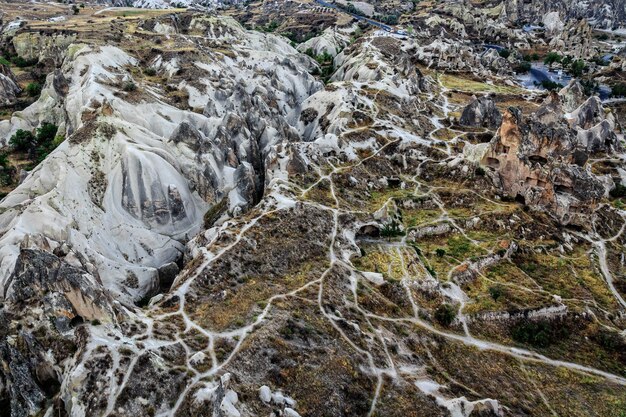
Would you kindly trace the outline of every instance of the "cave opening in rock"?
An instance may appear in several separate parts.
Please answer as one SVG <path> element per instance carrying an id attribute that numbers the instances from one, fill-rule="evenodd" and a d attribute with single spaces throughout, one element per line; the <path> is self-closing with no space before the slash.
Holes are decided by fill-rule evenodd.
<path id="1" fill-rule="evenodd" d="M 547 164 L 548 160 L 544 157 L 539 155 L 532 155 L 528 157 L 528 158 L 531 164 L 533 164 L 537 163 L 541 165 L 543 165 Z"/>
<path id="2" fill-rule="evenodd" d="M 555 184 L 554 187 L 555 192 L 559 194 L 571 194 L 572 192 L 572 188 L 561 184 Z"/>
<path id="3" fill-rule="evenodd" d="M 359 230 L 356 235 L 357 240 L 358 239 L 367 238 L 376 238 L 380 237 L 381 233 L 379 227 L 375 225 L 363 225 Z"/>
<path id="4" fill-rule="evenodd" d="M 493 168 L 497 169 L 500 165 L 500 161 L 498 159 L 490 157 L 489 156 L 486 160 L 487 166 Z"/>

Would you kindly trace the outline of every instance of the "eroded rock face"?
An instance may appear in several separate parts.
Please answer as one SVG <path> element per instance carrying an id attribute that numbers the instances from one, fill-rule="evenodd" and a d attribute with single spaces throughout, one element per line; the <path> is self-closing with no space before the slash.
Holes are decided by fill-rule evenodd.
<path id="1" fill-rule="evenodd" d="M 592 45 L 592 29 L 585 19 L 581 19 L 583 20 L 570 22 L 565 28 L 550 40 L 549 46 L 554 50 L 577 59 L 594 56 L 597 52 Z"/>
<path id="2" fill-rule="evenodd" d="M 45 299 L 50 303 L 48 308 L 61 323 L 66 318 L 71 320 L 76 317 L 80 317 L 85 320 L 98 320 L 104 322 L 109 322 L 113 320 L 114 314 L 111 308 L 112 300 L 107 292 L 103 289 L 100 281 L 84 269 L 72 265 L 50 253 L 35 249 L 23 249 L 17 261 L 15 269 L 6 286 L 10 285 L 13 290 L 8 298 L 10 302 L 18 304 L 36 300 Z"/>
<path id="3" fill-rule="evenodd" d="M 321 35 L 312 38 L 298 45 L 298 50 L 304 53 L 311 52 L 315 55 L 319 55 L 328 54 L 333 57 L 339 54 L 349 43 L 350 39 L 345 35 L 331 28 L 327 28 Z"/>
<path id="4" fill-rule="evenodd" d="M 478 98 L 473 97 L 472 101 L 465 107 L 459 121 L 462 125 L 495 128 L 501 125 L 502 117 L 492 98 L 486 96 Z"/>
<path id="5" fill-rule="evenodd" d="M 66 50 L 70 45 L 76 41 L 76 34 L 68 34 L 62 33 L 50 35 L 51 34 L 29 33 L 22 33 L 15 36 L 12 41 L 14 49 L 19 56 L 27 60 L 44 60 L 49 58 L 59 63 L 61 63 Z"/>
<path id="6" fill-rule="evenodd" d="M 542 22 L 545 15 L 549 13 L 558 12 L 561 21 L 588 19 L 594 22 L 597 26 L 608 29 L 622 25 L 626 22 L 626 10 L 624 2 L 620 0 L 604 0 L 592 2 L 580 2 L 573 0 L 561 0 L 549 2 L 545 2 L 537 0 L 528 1 L 512 0 L 506 0 L 503 4 L 503 8 L 506 12 L 508 19 L 513 22 L 528 21 L 536 23 Z"/>
<path id="7" fill-rule="evenodd" d="M 437 67 L 438 69 L 455 72 L 470 71 L 483 76 L 488 76 L 492 74 L 505 74 L 510 72 L 510 67 L 506 59 L 502 58 L 495 49 L 490 49 L 484 50 L 480 52 L 473 47 L 445 39 L 435 39 L 428 44 L 419 47 L 417 51 L 417 55 L 424 64 Z"/>
<path id="8" fill-rule="evenodd" d="M 558 93 L 561 98 L 562 107 L 565 112 L 571 112 L 578 108 L 586 99 L 582 85 L 574 78 L 569 84 L 562 89 Z"/>
<path id="9" fill-rule="evenodd" d="M 139 60 L 116 46 L 74 45 L 63 49 L 64 64 L 48 77 L 40 98 L 36 103 L 0 123 L 0 140 L 5 141 L 18 129 L 35 130 L 42 122 L 54 122 L 68 139 L 2 203 L 0 226 L 0 268 L 5 284 L 19 254 L 19 246 L 28 235 L 33 248 L 42 241 L 52 250 L 63 243 L 85 256 L 99 273 L 106 287 L 117 292 L 128 301 L 138 301 L 159 287 L 158 269 L 180 257 L 185 243 L 201 229 L 205 212 L 223 200 L 229 203 L 225 210 L 231 215 L 249 209 L 262 196 L 264 181 L 264 162 L 271 147 L 280 142 L 301 140 L 291 120 L 298 120 L 301 103 L 322 86 L 306 70 L 313 65 L 311 58 L 300 54 L 281 38 L 256 32 L 248 33 L 232 19 L 190 13 L 176 27 L 204 38 L 208 46 L 200 48 L 201 55 L 181 55 L 154 52 L 150 60 L 151 67 L 176 81 L 155 90 L 140 79 L 134 79 L 129 71 Z M 40 34 L 24 33 L 13 40 L 24 54 L 46 54 L 69 39 L 46 38 L 30 52 L 25 42 L 36 38 Z M 12 226 L 31 215 L 37 217 L 25 228 Z M 220 45 L 233 55 L 228 57 L 214 52 Z M 128 83 L 137 86 L 131 92 L 123 89 Z M 41 210 L 56 213 L 51 216 L 40 216 Z M 2 285 L 6 295 L 11 291 L 10 285 Z"/>
<path id="10" fill-rule="evenodd" d="M 21 90 L 16 81 L 14 75 L 8 66 L 0 64 L 0 106 L 9 106 L 15 104 L 17 97 Z"/>
<path id="11" fill-rule="evenodd" d="M 552 37 L 561 33 L 564 27 L 564 23 L 562 22 L 558 12 L 554 11 L 546 14 L 543 18 L 542 22 L 544 26 L 547 36 Z"/>
<path id="12" fill-rule="evenodd" d="M 481 163 L 493 169 L 500 187 L 511 196 L 520 198 L 531 207 L 548 210 L 563 223 L 584 224 L 587 218 L 607 191 L 607 181 L 593 175 L 584 166 L 589 154 L 586 148 L 579 146 L 575 133 L 565 123 L 554 121 L 550 123 L 542 122 L 537 115 L 524 118 L 519 110 L 510 108 L 504 113 L 502 123 Z M 553 101 L 546 105 L 554 105 Z"/>

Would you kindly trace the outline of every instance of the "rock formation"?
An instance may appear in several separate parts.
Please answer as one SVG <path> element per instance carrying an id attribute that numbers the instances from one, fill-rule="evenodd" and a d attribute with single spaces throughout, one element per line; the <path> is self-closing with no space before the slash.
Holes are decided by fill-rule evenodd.
<path id="1" fill-rule="evenodd" d="M 0 181 L 0 275 L 0 414 L 13 417 L 90 416 L 148 417 L 157 416 L 281 417 L 414 416 L 493 417 L 562 414 L 612 416 L 624 401 L 626 233 L 622 180 L 626 181 L 618 123 L 619 101 L 589 97 L 590 83 L 574 81 L 559 92 L 522 88 L 510 69 L 532 45 L 546 47 L 544 39 L 507 19 L 521 19 L 532 4 L 515 2 L 511 10 L 494 3 L 422 3 L 417 7 L 375 0 L 367 3 L 388 22 L 396 10 L 413 10 L 388 27 L 312 1 L 246 2 L 219 13 L 228 2 L 181 2 L 213 10 L 123 10 L 87 4 L 75 15 L 69 4 L 4 2 L 7 18 L 1 46 L 40 61 L 15 71 L 20 84 L 45 78 L 42 91 L 26 108 L 1 115 L 0 136 L 2 170 L 21 168 L 21 181 Z M 37 135 L 29 150 L 7 145 L 19 128 Z M 53 144 L 40 140 L 38 130 L 49 124 L 56 126 Z M 328 53 L 321 76 L 312 55 Z M 143 7 L 162 7 L 174 2 L 140 0 Z M 615 81 L 614 67 L 605 67 L 601 75 Z"/>
<path id="2" fill-rule="evenodd" d="M 537 209 L 547 210 L 558 218 L 560 222 L 584 225 L 602 197 L 608 192 L 610 180 L 602 179 L 591 174 L 585 164 L 591 151 L 586 144 L 578 142 L 576 134 L 561 121 L 551 123 L 540 119 L 544 112 L 540 111 L 529 117 L 524 117 L 519 110 L 511 108 L 504 112 L 502 124 L 483 159 L 483 163 L 494 170 L 498 184 L 509 196 L 521 198 L 524 203 Z"/>
<path id="3" fill-rule="evenodd" d="M 460 124 L 467 126 L 495 128 L 499 127 L 502 121 L 502 117 L 493 100 L 493 99 L 487 96 L 477 98 L 474 96 L 471 101 L 464 109 L 459 120 Z"/>
<path id="4" fill-rule="evenodd" d="M 510 22 L 530 22 L 536 24 L 543 21 L 544 17 L 557 11 L 562 21 L 587 19 L 594 23 L 598 27 L 609 29 L 621 26 L 626 22 L 626 6 L 624 2 L 620 0 L 603 0 L 596 2 L 579 2 L 572 0 L 561 0 L 550 2 L 546 2 L 535 0 L 527 1 L 507 0 L 502 3 L 507 17 Z"/>
<path id="5" fill-rule="evenodd" d="M 566 55 L 576 59 L 594 57 L 597 53 L 592 44 L 592 29 L 585 19 L 575 22 L 570 22 L 560 33 L 554 33 L 550 40 L 549 46 L 553 50 L 563 55 Z"/>
<path id="6" fill-rule="evenodd" d="M 5 65 L 0 64 L 0 106 L 9 106 L 15 104 L 18 95 L 21 91 L 21 89 L 16 82 L 15 77 L 10 68 Z"/>

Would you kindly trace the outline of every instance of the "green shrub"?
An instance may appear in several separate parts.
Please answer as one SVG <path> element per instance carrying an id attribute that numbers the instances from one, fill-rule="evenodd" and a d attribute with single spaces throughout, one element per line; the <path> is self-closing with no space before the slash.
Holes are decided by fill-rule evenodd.
<path id="1" fill-rule="evenodd" d="M 551 80 L 545 80 L 541 82 L 541 86 L 546 89 L 550 91 L 551 91 L 563 88 L 563 85 L 559 83 L 555 82 Z"/>
<path id="2" fill-rule="evenodd" d="M 492 286 L 488 288 L 489 293 L 493 300 L 497 301 L 498 299 L 504 295 L 504 290 L 501 286 L 497 285 L 496 286 Z"/>
<path id="3" fill-rule="evenodd" d="M 446 253 L 445 249 L 441 248 L 437 248 L 435 251 L 435 253 L 438 257 L 442 257 L 446 255 Z"/>
<path id="4" fill-rule="evenodd" d="M 12 60 L 13 64 L 20 68 L 28 67 L 37 64 L 38 60 L 37 59 L 33 59 L 27 60 L 19 56 L 11 57 L 11 62 Z"/>
<path id="5" fill-rule="evenodd" d="M 35 157 L 34 162 L 39 163 L 45 159 L 59 144 L 63 142 L 64 138 L 63 136 L 57 136 L 58 126 L 50 123 L 43 123 L 40 128 L 37 129 L 37 144 L 34 157 Z"/>
<path id="6" fill-rule="evenodd" d="M 532 67 L 531 63 L 527 61 L 523 61 L 521 62 L 515 66 L 514 70 L 518 73 L 525 73 L 529 71 Z"/>
<path id="7" fill-rule="evenodd" d="M 380 234 L 384 237 L 389 237 L 404 236 L 405 232 L 401 229 L 399 223 L 394 219 L 392 219 L 391 222 L 384 224 Z"/>
<path id="8" fill-rule="evenodd" d="M 58 129 L 56 125 L 49 123 L 43 123 L 37 130 L 35 135 L 31 132 L 19 129 L 10 139 L 9 143 L 14 150 L 20 152 L 29 152 L 32 161 L 38 163 L 40 162 L 65 139 L 63 136 L 57 136 L 56 133 Z"/>
<path id="9" fill-rule="evenodd" d="M 522 321 L 514 325 L 511 329 L 511 336 L 516 342 L 529 345 L 540 348 L 545 348 L 556 342 L 569 336 L 569 328 L 560 321 L 551 321 L 546 320 L 542 321 Z"/>
<path id="10" fill-rule="evenodd" d="M 626 85 L 625 83 L 621 83 L 615 85 L 611 87 L 611 95 L 615 97 L 621 97 L 626 96 Z"/>
<path id="11" fill-rule="evenodd" d="M 40 143 L 51 142 L 55 139 L 58 128 L 59 127 L 55 125 L 50 123 L 43 123 L 37 130 L 37 142 Z"/>
<path id="12" fill-rule="evenodd" d="M 131 81 L 130 82 L 126 82 L 123 86 L 123 90 L 127 92 L 131 92 L 137 90 L 137 87 L 135 83 Z"/>
<path id="13" fill-rule="evenodd" d="M 626 197 L 626 186 L 621 185 L 623 184 L 618 183 L 609 193 L 611 197 L 616 198 L 621 198 Z"/>
<path id="14" fill-rule="evenodd" d="M 499 50 L 498 53 L 502 58 L 507 59 L 511 54 L 511 52 L 507 49 L 501 49 L 503 50 Z"/>
<path id="15" fill-rule="evenodd" d="M 468 239 L 463 236 L 454 236 L 449 238 L 447 242 L 449 250 L 450 255 L 456 258 L 464 258 L 467 253 L 471 250 L 471 243 Z"/>
<path id="16" fill-rule="evenodd" d="M 457 312 L 455 308 L 451 304 L 445 303 L 438 307 L 434 314 L 435 320 L 442 325 L 446 327 L 450 326 L 456 317 Z"/>
<path id="17" fill-rule="evenodd" d="M 15 170 L 11 165 L 7 153 L 0 153 L 0 185 L 6 186 L 12 184 L 13 180 L 13 174 Z"/>
<path id="18" fill-rule="evenodd" d="M 622 336 L 618 332 L 605 329 L 602 329 L 591 338 L 595 341 L 606 350 L 611 352 L 614 351 L 620 352 L 626 350 L 626 342 Z"/>
<path id="19" fill-rule="evenodd" d="M 590 96 L 595 94 L 599 89 L 599 85 L 597 81 L 590 79 L 584 79 L 580 81 L 580 83 L 583 89 L 583 91 L 586 96 Z"/>
<path id="20" fill-rule="evenodd" d="M 273 32 L 279 27 L 279 23 L 276 21 L 272 21 L 270 22 L 264 26 L 259 26 L 259 29 L 260 31 L 269 33 Z"/>
<path id="21" fill-rule="evenodd" d="M 397 25 L 399 21 L 399 16 L 395 14 L 391 14 L 391 15 L 380 16 L 379 19 L 380 21 L 389 25 Z"/>
<path id="22" fill-rule="evenodd" d="M 150 68 L 145 68 L 143 71 L 144 74 L 148 76 L 155 76 L 157 72 L 155 68 L 149 67 Z"/>
<path id="23" fill-rule="evenodd" d="M 560 62 L 563 68 L 565 68 L 569 66 L 573 61 L 572 57 L 568 56 L 563 56 Z"/>
<path id="24" fill-rule="evenodd" d="M 33 82 L 27 85 L 25 90 L 29 97 L 37 97 L 41 94 L 42 88 L 42 87 L 39 83 Z"/>
<path id="25" fill-rule="evenodd" d="M 538 53 L 534 52 L 534 53 L 524 55 L 523 59 L 528 62 L 537 61 L 541 58 L 540 57 Z"/>

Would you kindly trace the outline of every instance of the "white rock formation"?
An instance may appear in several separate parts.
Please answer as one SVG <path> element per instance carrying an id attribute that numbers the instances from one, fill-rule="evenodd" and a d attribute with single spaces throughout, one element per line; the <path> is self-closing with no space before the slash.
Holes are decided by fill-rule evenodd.
<path id="1" fill-rule="evenodd" d="M 205 89 L 190 90 L 190 101 L 207 107 L 202 115 L 166 103 L 165 91 L 139 83 L 137 92 L 122 92 L 121 87 L 132 80 L 129 70 L 138 62 L 122 50 L 107 45 L 99 48 L 75 45 L 70 47 L 62 71 L 64 78 L 71 81 L 65 95 L 54 89 L 54 75 L 49 77 L 40 99 L 33 105 L 0 124 L 0 136 L 6 141 L 17 128 L 32 130 L 44 121 L 55 122 L 69 138 L 28 176 L 24 182 L 0 203 L 0 286 L 4 295 L 10 292 L 10 276 L 21 247 L 38 247 L 50 250 L 64 243 L 83 256 L 89 271 L 99 276 L 104 286 L 128 301 L 137 300 L 158 287 L 158 268 L 180 257 L 185 243 L 200 230 L 206 210 L 226 197 L 229 211 L 237 212 L 253 202 L 265 150 L 276 142 L 290 139 L 289 117 L 296 118 L 303 100 L 321 87 L 305 70 L 311 60 L 300 55 L 284 40 L 272 35 L 246 32 L 231 19 L 203 18 L 191 23 L 211 37 L 232 43 L 233 56 L 196 62 L 195 67 L 202 74 L 197 84 Z M 160 59 L 155 65 L 160 71 L 177 64 Z M 238 114 L 247 115 L 245 121 Z"/>
<path id="2" fill-rule="evenodd" d="M 346 34 L 333 28 L 328 28 L 323 31 L 321 35 L 312 38 L 298 45 L 297 49 L 301 52 L 304 53 L 311 51 L 316 55 L 330 54 L 333 58 L 340 53 L 349 43 L 350 39 Z"/>

